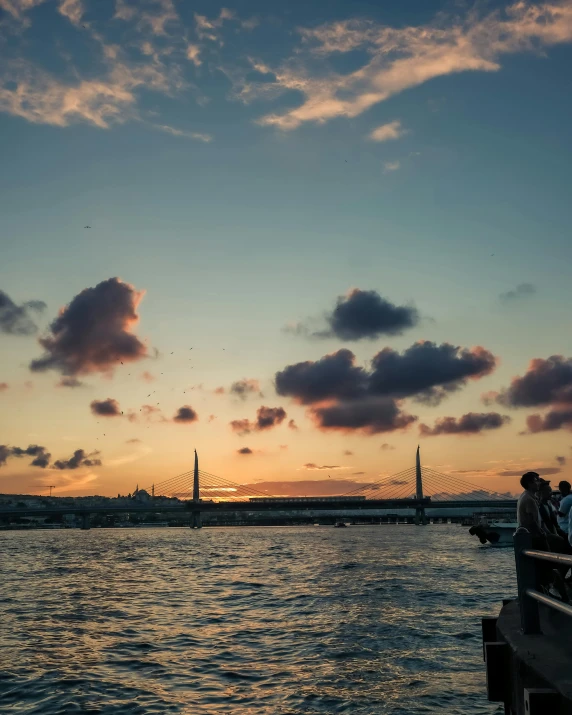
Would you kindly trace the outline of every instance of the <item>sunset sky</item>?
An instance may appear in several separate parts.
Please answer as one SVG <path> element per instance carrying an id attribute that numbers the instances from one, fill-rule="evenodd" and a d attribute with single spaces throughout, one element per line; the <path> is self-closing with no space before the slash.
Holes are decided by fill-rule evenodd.
<path id="1" fill-rule="evenodd" d="M 387 3 L 340 0 L 248 1 L 225 5 L 174 0 L 0 0 L 0 317 L 1 365 L 0 493 L 45 493 L 54 484 L 54 494 L 121 494 L 191 469 L 195 447 L 203 470 L 238 483 L 281 482 L 271 494 L 297 491 L 283 482 L 340 479 L 339 491 L 412 467 L 419 443 L 423 464 L 496 490 L 518 492 L 518 474 L 540 468 L 555 482 L 571 476 L 572 376 L 570 195 L 572 91 L 572 0 L 544 4 L 421 0 Z M 323 493 L 323 485 L 303 485 L 305 494 Z"/>

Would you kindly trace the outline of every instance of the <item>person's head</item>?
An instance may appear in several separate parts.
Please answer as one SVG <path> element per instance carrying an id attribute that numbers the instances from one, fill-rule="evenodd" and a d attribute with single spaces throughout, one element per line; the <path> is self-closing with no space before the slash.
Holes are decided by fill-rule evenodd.
<path id="1" fill-rule="evenodd" d="M 564 480 L 559 482 L 558 486 L 559 490 L 562 495 L 562 496 L 566 496 L 570 494 L 572 488 L 571 484 L 567 481 Z"/>
<path id="2" fill-rule="evenodd" d="M 550 481 L 546 480 L 540 480 L 539 491 L 539 495 L 541 499 L 545 501 L 550 499 L 552 495 L 552 489 L 550 483 Z"/>
<path id="3" fill-rule="evenodd" d="M 531 471 L 523 474 L 520 480 L 520 484 L 525 490 L 533 492 L 537 492 L 539 488 L 540 484 L 540 477 L 538 473 Z"/>

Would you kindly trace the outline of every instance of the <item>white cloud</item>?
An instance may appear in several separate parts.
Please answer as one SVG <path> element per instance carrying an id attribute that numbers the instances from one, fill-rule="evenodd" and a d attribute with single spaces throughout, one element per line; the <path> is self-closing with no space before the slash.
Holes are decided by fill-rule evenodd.
<path id="1" fill-rule="evenodd" d="M 175 136 L 188 138 L 208 143 L 214 138 L 211 135 L 203 133 L 193 132 L 189 132 L 177 129 L 172 127 L 168 125 L 164 125 L 152 124 L 154 128 L 172 135 Z"/>
<path id="2" fill-rule="evenodd" d="M 400 161 L 394 161 L 392 162 L 385 162 L 384 165 L 384 171 L 387 172 L 392 172 L 397 170 L 401 167 Z"/>
<path id="3" fill-rule="evenodd" d="M 380 126 L 373 130 L 369 135 L 370 139 L 377 142 L 381 142 L 391 140 L 395 140 L 406 134 L 406 130 L 403 129 L 400 120 L 396 120 Z"/>
<path id="4" fill-rule="evenodd" d="M 535 51 L 572 40 L 572 4 L 571 0 L 535 5 L 521 0 L 508 8 L 503 15 L 499 10 L 480 18 L 476 11 L 469 12 L 464 20 L 450 20 L 447 24 L 441 15 L 436 22 L 423 26 L 394 28 L 363 20 L 350 20 L 326 24 L 314 29 L 299 29 L 303 44 L 294 57 L 274 71 L 282 91 L 297 90 L 305 96 L 301 105 L 283 112 L 267 114 L 259 120 L 259 124 L 276 126 L 284 130 L 294 129 L 306 122 L 323 123 L 336 117 L 356 117 L 373 106 L 407 89 L 417 86 L 437 77 L 468 71 L 499 71 L 502 55 Z M 349 74 L 337 74 L 327 64 L 327 58 L 333 53 L 342 53 L 363 48 L 371 58 L 361 68 Z M 240 93 L 243 98 L 256 92 L 256 88 L 244 81 Z"/>
<path id="5" fill-rule="evenodd" d="M 7 62 L 0 70 L 0 111 L 24 118 L 33 123 L 49 124 L 63 127 L 81 119 L 100 128 L 107 128 L 113 123 L 121 123 L 138 117 L 136 91 L 143 88 L 170 95 L 186 86 L 180 77 L 179 68 L 175 65 L 167 67 L 155 59 L 145 64 L 133 65 L 117 59 L 117 51 L 107 53 L 104 45 L 103 50 L 109 65 L 108 73 L 102 78 L 85 80 L 79 79 L 73 84 L 59 79 L 26 61 Z"/>
<path id="6" fill-rule="evenodd" d="M 208 40 L 222 44 L 219 31 L 225 21 L 228 21 L 236 19 L 235 13 L 227 8 L 222 8 L 217 18 L 213 19 L 209 19 L 205 16 L 196 13 L 194 14 L 197 35 L 202 40 Z"/>
<path id="7" fill-rule="evenodd" d="M 24 14 L 36 6 L 41 4 L 46 0 L 0 0 L 0 8 L 13 17 L 13 18 L 21 20 L 24 18 Z"/>
<path id="8" fill-rule="evenodd" d="M 61 0 L 58 10 L 61 14 L 69 19 L 72 24 L 77 25 L 81 24 L 81 22 L 84 11 L 82 0 Z"/>
<path id="9" fill-rule="evenodd" d="M 201 49 L 198 45 L 190 44 L 187 49 L 187 58 L 192 62 L 193 62 L 196 67 L 200 66 L 202 63 L 200 56 Z"/>
<path id="10" fill-rule="evenodd" d="M 137 18 L 136 25 L 140 31 L 144 29 L 150 28 L 155 35 L 167 35 L 167 25 L 172 25 L 180 20 L 176 11 L 172 0 L 151 0 L 150 4 L 153 11 L 147 10 L 141 10 L 141 2 L 134 2 L 130 4 L 125 0 L 116 0 L 115 11 L 114 18 L 128 22 Z"/>
<path id="11" fill-rule="evenodd" d="M 260 25 L 260 21 L 257 17 L 253 17 L 246 20 L 241 21 L 240 24 L 243 29 L 248 30 L 252 30 L 259 26 Z"/>

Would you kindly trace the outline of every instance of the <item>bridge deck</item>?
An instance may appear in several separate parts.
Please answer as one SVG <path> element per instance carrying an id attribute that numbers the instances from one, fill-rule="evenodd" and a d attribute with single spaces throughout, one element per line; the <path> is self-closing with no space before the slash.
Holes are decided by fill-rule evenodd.
<path id="1" fill-rule="evenodd" d="M 192 511 L 199 511 L 203 513 L 232 512 L 310 511 L 321 510 L 340 510 L 365 511 L 379 509 L 412 509 L 423 508 L 427 509 L 492 508 L 503 508 L 516 510 L 516 500 L 496 500 L 436 501 L 432 503 L 430 499 L 416 500 L 412 499 L 386 500 L 370 499 L 358 502 L 349 501 L 326 502 L 321 500 L 300 502 L 296 501 L 266 502 L 227 501 L 213 502 L 208 501 L 184 502 L 178 505 L 162 505 L 151 502 L 143 504 L 123 505 L 92 505 L 83 507 L 65 506 L 48 506 L 41 508 L 0 507 L 0 519 L 4 516 L 48 516 L 68 514 L 102 514 L 148 512 L 162 513 Z"/>

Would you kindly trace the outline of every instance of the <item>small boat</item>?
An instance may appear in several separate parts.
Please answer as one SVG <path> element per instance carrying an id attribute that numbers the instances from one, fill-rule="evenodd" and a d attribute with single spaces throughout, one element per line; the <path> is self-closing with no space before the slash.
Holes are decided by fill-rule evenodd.
<path id="1" fill-rule="evenodd" d="M 347 524 L 341 521 L 339 521 L 334 524 L 334 528 L 346 528 L 347 526 Z"/>
<path id="2" fill-rule="evenodd" d="M 489 521 L 491 522 L 478 524 L 473 526 L 469 529 L 469 534 L 477 536 L 482 544 L 488 543 L 494 546 L 505 546 L 513 544 L 513 536 L 518 527 L 518 522 L 509 522 Z"/>

